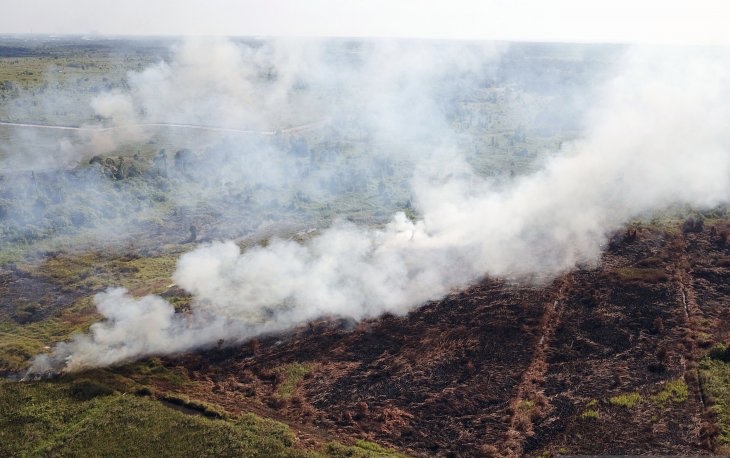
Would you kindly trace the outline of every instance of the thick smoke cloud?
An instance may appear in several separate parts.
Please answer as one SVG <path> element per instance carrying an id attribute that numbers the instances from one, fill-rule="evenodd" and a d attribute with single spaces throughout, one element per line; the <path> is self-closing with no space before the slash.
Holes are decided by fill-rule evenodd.
<path id="1" fill-rule="evenodd" d="M 581 139 L 567 144 L 543 163 L 542 169 L 506 183 L 492 180 L 475 173 L 456 143 L 446 135 L 439 142 L 417 144 L 421 157 L 414 157 L 412 188 L 416 208 L 421 216 L 413 220 L 398 212 L 383 228 L 367 228 L 340 221 L 304 243 L 280 239 L 242 252 L 234 242 L 217 242 L 204 245 L 180 257 L 173 280 L 194 296 L 190 315 L 173 314 L 173 307 L 157 297 L 133 298 L 121 289 L 97 295 L 97 306 L 106 319 L 92 327 L 88 333 L 56 347 L 51 354 L 37 357 L 30 371 L 71 370 L 113 363 L 149 354 L 168 353 L 214 344 L 217 340 L 240 341 L 264 333 L 284 330 L 304 321 L 331 315 L 359 320 L 387 312 L 400 314 L 488 275 L 526 281 L 540 281 L 586 263 L 596 263 L 609 233 L 630 219 L 674 203 L 713 206 L 730 200 L 730 138 L 725 125 L 730 116 L 730 62 L 718 50 L 631 49 L 613 74 L 594 95 Z M 436 108 L 429 110 L 429 128 L 447 124 Z M 377 133 L 398 134 L 388 130 L 389 116 Z M 417 138 L 423 131 L 416 125 L 410 133 Z M 419 106 L 437 103 L 437 98 L 418 102 Z M 384 113 L 395 105 L 384 104 Z"/>

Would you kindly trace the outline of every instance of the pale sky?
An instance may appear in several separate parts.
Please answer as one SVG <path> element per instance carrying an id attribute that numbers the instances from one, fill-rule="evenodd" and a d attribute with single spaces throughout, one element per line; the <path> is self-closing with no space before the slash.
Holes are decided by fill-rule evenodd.
<path id="1" fill-rule="evenodd" d="M 0 12 L 0 33 L 144 35 L 306 36 L 395 37 L 556 41 L 709 44 L 730 44 L 730 1 L 726 0 L 450 0 L 443 1 L 367 0 L 28 0 L 3 0 Z"/>

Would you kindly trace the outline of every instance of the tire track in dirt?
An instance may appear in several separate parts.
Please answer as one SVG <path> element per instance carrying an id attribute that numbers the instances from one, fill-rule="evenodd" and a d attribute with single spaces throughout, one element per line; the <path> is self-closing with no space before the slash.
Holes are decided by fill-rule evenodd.
<path id="1" fill-rule="evenodd" d="M 546 303 L 540 323 L 540 337 L 536 345 L 531 362 L 524 372 L 517 389 L 515 397 L 510 402 L 512 413 L 503 448 L 503 455 L 511 457 L 524 456 L 524 446 L 527 438 L 534 434 L 533 421 L 550 413 L 552 407 L 541 386 L 548 368 L 547 355 L 549 344 L 559 324 L 567 295 L 566 293 L 571 283 L 571 274 L 565 274 L 560 282 L 555 301 Z"/>

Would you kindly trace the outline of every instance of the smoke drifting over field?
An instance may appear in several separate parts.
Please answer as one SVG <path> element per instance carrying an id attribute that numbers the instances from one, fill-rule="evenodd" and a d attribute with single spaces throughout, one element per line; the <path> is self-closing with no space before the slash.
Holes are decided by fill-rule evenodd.
<path id="1" fill-rule="evenodd" d="M 180 258 L 173 279 L 194 297 L 190 314 L 175 314 L 172 306 L 158 296 L 135 298 L 118 288 L 96 296 L 97 309 L 106 318 L 82 335 L 35 359 L 30 373 L 105 365 L 149 354 L 170 353 L 213 344 L 219 339 L 241 341 L 263 333 L 279 331 L 322 316 L 339 316 L 358 320 L 387 312 L 400 314 L 488 275 L 528 281 L 545 279 L 585 263 L 596 263 L 608 234 L 633 217 L 680 202 L 705 207 L 727 202 L 730 197 L 730 138 L 726 125 L 730 115 L 730 62 L 714 50 L 630 49 L 610 77 L 593 95 L 581 139 L 567 144 L 545 161 L 541 169 L 508 182 L 492 180 L 474 172 L 447 119 L 442 101 L 460 94 L 441 91 L 476 84 L 488 62 L 482 48 L 459 55 L 383 46 L 353 72 L 351 65 L 335 76 L 336 63 L 322 58 L 323 46 L 307 47 L 316 62 L 329 62 L 329 66 L 312 67 L 300 50 L 285 46 L 287 53 L 273 68 L 282 75 L 296 75 L 296 85 L 325 85 L 348 102 L 323 105 L 321 100 L 298 100 L 296 104 L 275 85 L 258 98 L 258 88 L 233 83 L 253 71 L 246 62 L 257 62 L 258 55 L 242 56 L 236 46 L 223 41 L 214 46 L 184 45 L 174 63 L 155 66 L 131 77 L 129 93 L 109 93 L 95 102 L 95 110 L 118 123 L 171 113 L 181 122 L 213 120 L 223 125 L 242 124 L 266 129 L 272 119 L 323 116 L 346 124 L 357 113 L 356 123 L 366 122 L 373 137 L 373 154 L 403 158 L 411 164 L 413 203 L 420 216 L 413 220 L 398 212 L 382 227 L 364 227 L 341 220 L 307 241 L 277 240 L 242 252 L 233 241 L 204 244 Z M 456 75 L 464 80 L 458 85 L 442 85 Z M 294 106 L 313 112 L 286 112 Z"/>
<path id="2" fill-rule="evenodd" d="M 134 238 L 166 218 L 172 206 L 191 214 L 206 212 L 207 238 L 241 235 L 218 228 L 209 213 L 225 214 L 228 226 L 239 226 L 239 232 L 253 232 L 263 225 L 294 219 L 318 226 L 320 219 L 332 220 L 328 205 L 368 206 L 378 207 L 381 221 L 410 199 L 409 185 L 415 163 L 437 151 L 431 146 L 455 142 L 446 118 L 462 101 L 452 96 L 475 91 L 490 75 L 490 65 L 501 51 L 494 44 L 454 44 L 318 41 L 256 41 L 236 44 L 226 40 L 189 39 L 173 47 L 168 59 L 127 74 L 119 86 L 96 94 L 87 101 L 96 122 L 82 121 L 79 130 L 17 129 L 6 146 L 0 145 L 0 166 L 8 175 L 0 178 L 0 212 L 8 215 L 0 224 L 8 225 L 8 239 L 34 240 L 58 230 L 72 232 L 79 226 L 102 245 L 110 234 L 119 239 Z M 32 106 L 42 106 L 43 117 L 80 111 L 60 89 L 18 99 L 18 118 L 31 118 Z M 152 166 L 144 162 L 145 151 L 154 148 L 161 149 Z M 97 155 L 103 156 L 90 167 L 76 167 Z M 90 189 L 82 196 L 74 195 L 74 189 Z M 192 217 L 183 227 L 199 223 Z"/>

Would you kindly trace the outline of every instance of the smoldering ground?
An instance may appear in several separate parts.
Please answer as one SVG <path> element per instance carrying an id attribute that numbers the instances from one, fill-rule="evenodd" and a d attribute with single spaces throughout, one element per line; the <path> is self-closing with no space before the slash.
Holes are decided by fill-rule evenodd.
<path id="1" fill-rule="evenodd" d="M 608 234 L 630 219 L 680 202 L 702 207 L 726 203 L 730 195 L 730 139 L 724 128 L 730 109 L 724 102 L 730 90 L 730 63 L 721 50 L 631 48 L 598 86 L 580 95 L 590 97 L 580 137 L 547 156 L 538 170 L 505 182 L 477 172 L 449 118 L 449 101 L 470 84 L 483 84 L 485 59 L 449 53 L 444 61 L 429 51 L 413 61 L 393 62 L 386 45 L 385 59 L 375 61 L 386 81 L 366 78 L 363 82 L 347 71 L 343 82 L 354 81 L 366 90 L 343 93 L 353 97 L 344 106 L 368 107 L 367 116 L 341 112 L 338 104 L 329 105 L 325 112 L 349 127 L 367 125 L 374 155 L 403 158 L 411 172 L 407 176 L 418 218 L 399 212 L 381 227 L 365 227 L 339 220 L 304 244 L 280 239 L 242 252 L 234 242 L 213 242 L 181 256 L 173 279 L 193 296 L 190 314 L 176 314 L 170 304 L 155 295 L 136 299 L 118 288 L 96 296 L 97 309 L 105 318 L 85 333 L 34 359 L 30 374 L 111 364 L 149 354 L 170 353 L 213 344 L 219 340 L 242 341 L 259 334 L 284 330 L 304 321 L 324 316 L 339 316 L 358 320 L 387 312 L 400 314 L 487 275 L 526 281 L 549 278 L 580 264 L 596 263 Z M 442 68 L 456 68 L 459 82 L 451 92 L 442 90 L 444 82 L 455 79 Z M 317 84 L 322 66 L 308 79 L 297 79 L 297 84 Z M 128 96 L 132 107 L 148 100 L 133 91 Z M 271 115 L 271 106 L 255 107 Z"/>

